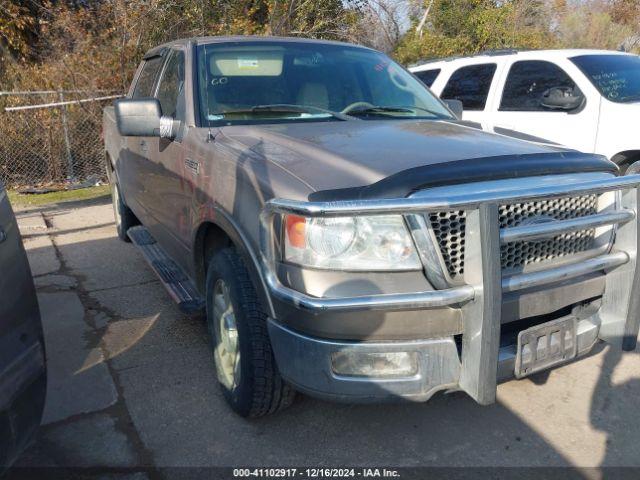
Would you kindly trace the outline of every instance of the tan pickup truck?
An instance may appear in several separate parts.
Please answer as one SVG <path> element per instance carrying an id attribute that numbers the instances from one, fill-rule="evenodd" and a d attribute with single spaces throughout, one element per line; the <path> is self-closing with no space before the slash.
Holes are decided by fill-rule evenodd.
<path id="1" fill-rule="evenodd" d="M 119 236 L 134 241 L 184 311 L 206 311 L 217 377 L 232 408 L 244 417 L 273 413 L 291 402 L 294 390 L 341 401 L 426 400 L 439 391 L 463 390 L 482 405 L 494 402 L 497 382 L 527 375 L 585 356 L 599 339 L 634 348 L 638 332 L 638 277 L 636 272 L 638 175 L 619 176 L 617 167 L 603 157 L 485 133 L 460 120 L 415 77 L 380 52 L 349 44 L 301 39 L 234 37 L 185 39 L 157 47 L 145 55 L 127 95 L 104 112 L 105 149 Z"/>

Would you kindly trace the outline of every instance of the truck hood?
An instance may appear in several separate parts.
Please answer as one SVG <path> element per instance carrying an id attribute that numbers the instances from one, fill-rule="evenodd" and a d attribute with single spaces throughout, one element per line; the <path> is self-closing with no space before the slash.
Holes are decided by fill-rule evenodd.
<path id="1" fill-rule="evenodd" d="M 316 199 L 383 197 L 402 195 L 424 186 L 426 180 L 440 179 L 439 184 L 443 183 L 442 173 L 455 168 L 456 183 L 472 181 L 479 175 L 484 178 L 499 176 L 523 176 L 525 164 L 531 164 L 534 157 L 539 164 L 554 158 L 554 167 L 533 174 L 555 173 L 560 164 L 573 164 L 573 171 L 594 170 L 615 171 L 616 167 L 602 157 L 577 153 L 566 149 L 542 145 L 488 133 L 456 122 L 438 121 L 381 120 L 377 121 L 322 122 L 250 126 L 223 127 L 222 134 L 274 163 L 308 185 L 310 189 L 319 193 L 311 194 Z M 395 188 L 376 188 L 381 183 L 388 185 L 395 178 Z M 565 167 L 556 173 L 567 173 Z M 398 179 L 402 186 L 398 192 Z"/>

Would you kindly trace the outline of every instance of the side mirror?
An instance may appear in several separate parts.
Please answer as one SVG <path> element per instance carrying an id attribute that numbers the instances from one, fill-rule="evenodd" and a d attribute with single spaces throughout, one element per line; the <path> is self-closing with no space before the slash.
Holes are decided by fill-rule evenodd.
<path id="1" fill-rule="evenodd" d="M 442 100 L 449 109 L 455 115 L 457 119 L 461 120 L 463 113 L 463 102 L 459 100 L 455 99 L 446 99 Z"/>
<path id="2" fill-rule="evenodd" d="M 161 107 L 160 103 L 157 99 L 149 98 L 141 99 L 119 99 L 114 102 L 116 120 L 119 133 L 123 136 L 133 136 L 150 137 L 157 136 L 162 138 L 173 139 L 177 134 L 179 127 L 179 122 L 170 117 L 162 116 Z"/>
<path id="3" fill-rule="evenodd" d="M 553 87 L 543 92 L 541 99 L 541 105 L 547 109 L 569 111 L 580 108 L 583 104 L 585 98 L 580 91 L 575 88 L 567 87 Z"/>

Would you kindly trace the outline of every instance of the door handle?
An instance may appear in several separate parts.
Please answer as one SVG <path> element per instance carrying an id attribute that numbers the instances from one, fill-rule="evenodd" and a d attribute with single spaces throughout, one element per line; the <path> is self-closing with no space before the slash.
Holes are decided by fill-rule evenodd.
<path id="1" fill-rule="evenodd" d="M 148 145 L 147 141 L 143 140 L 141 140 L 139 144 L 140 147 L 143 152 L 147 152 L 148 150 Z"/>
<path id="2" fill-rule="evenodd" d="M 0 229 L 0 243 L 4 242 L 7 239 L 6 234 L 3 228 L 1 226 Z"/>

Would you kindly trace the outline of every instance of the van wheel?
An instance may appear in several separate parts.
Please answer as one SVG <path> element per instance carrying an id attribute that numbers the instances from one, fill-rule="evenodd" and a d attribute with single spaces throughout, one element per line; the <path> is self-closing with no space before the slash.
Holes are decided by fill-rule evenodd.
<path id="1" fill-rule="evenodd" d="M 111 183 L 112 202 L 116 226 L 118 236 L 122 241 L 129 242 L 131 241 L 127 235 L 128 229 L 139 224 L 139 222 L 131 210 L 124 203 L 120 194 L 120 190 L 118 185 L 115 181 Z"/>
<path id="2" fill-rule="evenodd" d="M 278 371 L 267 330 L 267 316 L 261 306 L 252 282 L 242 259 L 234 248 L 225 248 L 214 255 L 209 263 L 206 282 L 206 313 L 217 376 L 226 400 L 234 411 L 244 417 L 257 417 L 274 413 L 287 407 L 292 403 L 296 391 L 282 379 Z"/>

